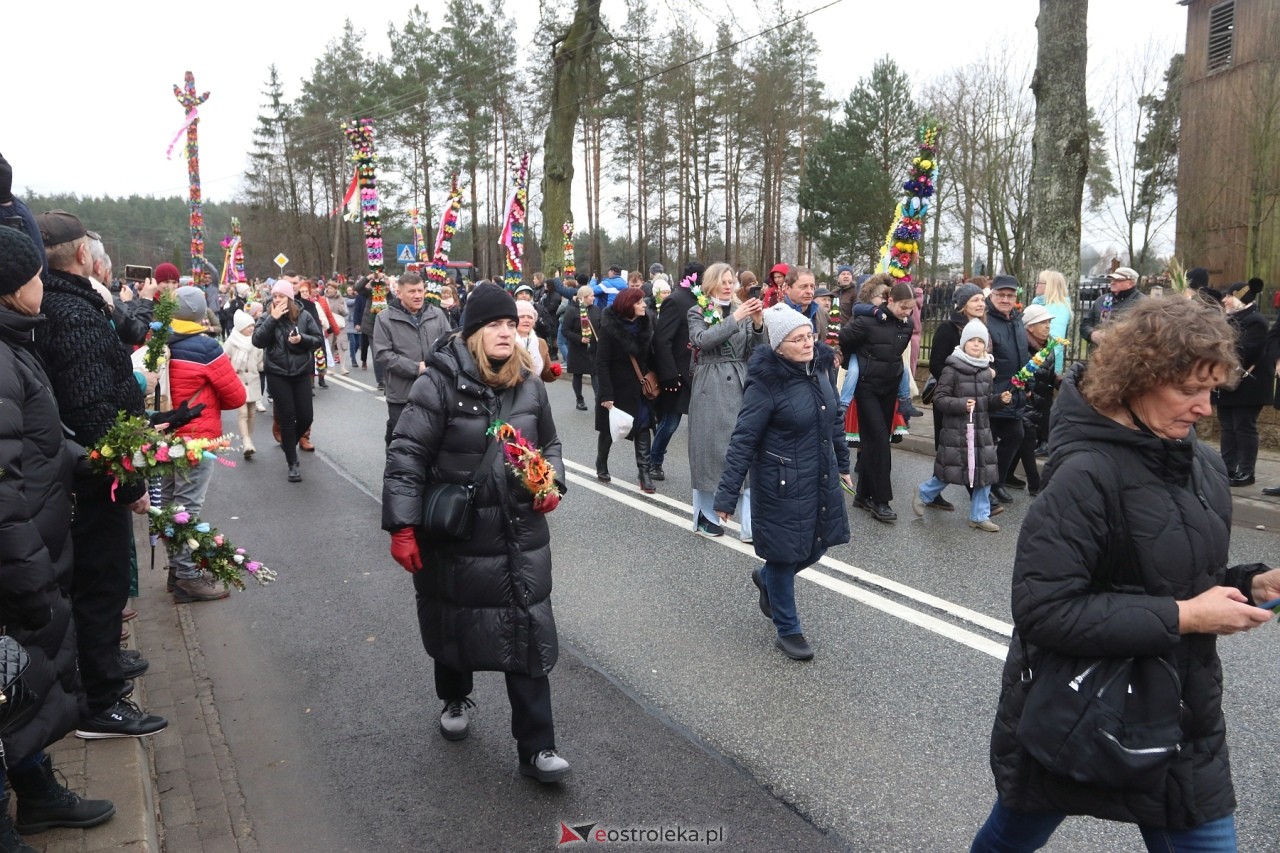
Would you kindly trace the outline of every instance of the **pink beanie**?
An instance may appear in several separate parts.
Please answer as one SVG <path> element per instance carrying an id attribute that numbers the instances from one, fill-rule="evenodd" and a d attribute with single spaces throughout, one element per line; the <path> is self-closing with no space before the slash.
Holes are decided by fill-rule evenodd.
<path id="1" fill-rule="evenodd" d="M 271 292 L 272 296 L 280 294 L 293 298 L 295 294 L 293 284 L 286 280 L 278 280 L 272 287 Z"/>

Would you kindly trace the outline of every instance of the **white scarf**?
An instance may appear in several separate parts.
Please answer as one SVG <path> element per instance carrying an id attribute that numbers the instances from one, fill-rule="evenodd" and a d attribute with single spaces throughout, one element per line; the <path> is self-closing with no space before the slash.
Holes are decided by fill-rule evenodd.
<path id="1" fill-rule="evenodd" d="M 545 366 L 541 355 L 538 336 L 535 332 L 531 332 L 527 337 L 521 340 L 522 344 L 531 356 L 533 363 L 533 371 L 534 375 L 541 375 Z"/>

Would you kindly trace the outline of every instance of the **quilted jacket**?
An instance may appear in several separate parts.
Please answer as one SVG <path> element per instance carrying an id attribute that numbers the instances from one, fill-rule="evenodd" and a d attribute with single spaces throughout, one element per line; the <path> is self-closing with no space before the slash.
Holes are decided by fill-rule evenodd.
<path id="1" fill-rule="evenodd" d="M 749 472 L 755 552 L 763 559 L 789 563 L 810 563 L 828 547 L 849 542 L 850 531 L 839 474 L 849 472 L 849 456 L 834 390 L 822 365 L 835 359 L 831 348 L 817 343 L 813 363 L 801 364 L 787 360 L 765 345 L 756 348 L 750 359 L 742 404 L 729 444 L 723 472 L 714 500 L 715 511 L 734 512 L 743 483 Z"/>
<path id="2" fill-rule="evenodd" d="M 1222 711 L 1223 676 L 1214 634 L 1179 634 L 1178 602 L 1218 585 L 1234 586 L 1248 596 L 1253 575 L 1266 568 L 1259 565 L 1227 567 L 1232 504 L 1225 469 L 1218 454 L 1195 439 L 1169 440 L 1121 425 L 1093 410 L 1077 389 L 1084 366 L 1077 366 L 1062 385 L 1051 428 L 1051 454 L 1043 492 L 1029 507 L 1018 541 L 1012 583 L 1012 607 L 1015 631 L 1003 673 L 1001 694 L 991 742 L 991 762 L 1001 803 L 1017 811 L 1060 811 L 1177 830 L 1192 827 L 1231 814 L 1235 806 Z M 1021 678 L 1024 639 L 1033 665 L 1045 653 L 1075 656 L 1165 656 L 1179 672 L 1182 685 L 1184 743 L 1161 785 L 1155 790 L 1132 792 L 1098 789 L 1050 774 L 1021 748 L 1015 737 L 1027 692 Z M 1131 553 L 1137 564 L 1120 566 L 1119 591 L 1090 592 L 1093 575 L 1113 553 Z"/>
<path id="3" fill-rule="evenodd" d="M 388 449 L 384 475 L 382 527 L 389 531 L 417 527 L 423 567 L 414 577 L 424 644 L 432 659 L 461 671 L 504 671 L 539 676 L 550 672 L 558 657 L 558 639 L 551 605 L 552 571 L 549 529 L 545 515 L 533 511 L 531 494 L 511 476 L 499 453 L 490 470 L 477 475 L 474 530 L 470 540 L 431 540 L 418 528 L 424 487 L 433 482 L 466 482 L 481 462 L 490 439 L 485 435 L 494 417 L 509 423 L 544 454 L 562 485 L 565 477 L 559 440 L 543 382 L 528 374 L 503 406 L 497 393 L 477 379 L 477 368 L 459 333 L 440 340 L 428 358 L 428 369 L 413 387 Z"/>
<path id="4" fill-rule="evenodd" d="M 31 659 L 25 678 L 43 701 L 31 721 L 3 735 L 4 751 L 11 766 L 64 736 L 78 723 L 82 696 L 77 666 L 75 633 L 70 600 L 73 552 L 70 530 L 72 471 L 80 451 L 67 443 L 48 378 L 34 352 L 33 332 L 42 322 L 41 318 L 25 316 L 0 306 L 0 625 L 26 649 Z"/>

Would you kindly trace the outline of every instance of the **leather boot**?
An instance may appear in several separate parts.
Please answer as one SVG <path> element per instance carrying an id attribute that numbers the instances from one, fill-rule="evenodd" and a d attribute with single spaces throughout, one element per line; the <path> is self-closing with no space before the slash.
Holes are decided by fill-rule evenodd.
<path id="1" fill-rule="evenodd" d="M 603 431 L 598 433 L 597 447 L 597 453 L 595 465 L 598 479 L 603 482 L 611 482 L 611 477 L 608 470 L 608 459 L 609 453 L 612 443 L 612 439 L 608 432 Z"/>
<path id="2" fill-rule="evenodd" d="M 111 801 L 83 799 L 60 784 L 53 774 L 51 759 L 47 754 L 35 768 L 21 772 L 10 772 L 9 777 L 17 799 L 17 815 L 14 827 L 22 834 L 32 834 L 56 827 L 70 827 L 83 828 L 95 826 L 109 819 L 116 812 Z"/>
<path id="3" fill-rule="evenodd" d="M 299 439 L 298 445 L 301 450 L 308 452 L 314 452 L 315 448 L 314 444 L 310 441 L 311 431 L 309 428 Z"/>
<path id="4" fill-rule="evenodd" d="M 646 429 L 642 429 L 636 433 L 634 441 L 636 462 L 638 470 L 640 488 L 643 493 L 652 494 L 656 491 L 651 475 L 650 459 L 651 433 Z"/>

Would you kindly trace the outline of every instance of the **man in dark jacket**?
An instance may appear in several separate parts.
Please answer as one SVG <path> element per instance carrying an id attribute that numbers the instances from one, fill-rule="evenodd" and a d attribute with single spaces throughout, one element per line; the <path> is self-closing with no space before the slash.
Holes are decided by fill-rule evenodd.
<path id="1" fill-rule="evenodd" d="M 437 305 L 426 302 L 424 285 L 420 276 L 415 273 L 407 273 L 399 278 L 399 305 L 390 305 L 378 315 L 375 325 L 373 348 L 375 363 L 381 364 L 384 375 L 388 414 L 385 442 L 389 445 L 396 424 L 408 401 L 410 391 L 418 376 L 426 371 L 426 360 L 437 340 L 450 331 L 451 325 L 446 313 Z"/>
<path id="2" fill-rule="evenodd" d="M 1146 297 L 1137 287 L 1139 275 L 1136 270 L 1128 267 L 1120 267 L 1106 277 L 1110 280 L 1110 292 L 1099 297 L 1094 303 L 1087 317 L 1082 320 L 1080 328 L 1081 337 L 1092 344 L 1094 332 L 1115 316 L 1129 309 Z"/>
<path id="3" fill-rule="evenodd" d="M 119 641 L 131 580 L 133 534 L 129 511 L 145 515 L 149 502 L 144 484 L 125 483 L 114 488 L 103 476 L 81 475 L 75 484 L 76 510 L 71 526 L 74 548 L 72 598 L 80 668 L 89 710 L 76 735 L 88 738 L 143 736 L 165 729 L 167 720 L 144 712 L 124 698 L 126 665 L 133 676 L 146 671 L 147 663 L 139 659 L 122 660 Z M 90 284 L 91 260 L 88 232 L 74 214 L 55 210 L 37 217 L 48 261 L 42 312 L 48 318 L 36 337 L 37 348 L 52 382 L 62 420 L 76 442 L 87 449 L 97 444 L 113 425 L 119 412 L 143 415 L 143 394 L 134 378 L 131 361 L 111 323 L 109 310 Z"/>
<path id="4" fill-rule="evenodd" d="M 1012 275 L 996 275 L 992 283 L 992 291 L 987 300 L 987 325 L 991 336 L 995 375 L 993 392 L 998 395 L 1007 390 L 1013 391 L 1012 404 L 990 414 L 992 432 L 996 441 L 999 477 L 992 491 L 993 500 L 1005 504 L 1012 503 L 1012 497 L 1003 484 L 1011 469 L 1023 436 L 1022 417 L 1026 403 L 1024 392 L 1012 387 L 1012 378 L 1027 361 L 1027 337 L 1017 305 L 1018 281 Z"/>
<path id="5" fill-rule="evenodd" d="M 684 415 L 688 413 L 692 381 L 691 354 L 688 335 L 688 310 L 698 303 L 689 286 L 683 284 L 692 275 L 695 285 L 700 284 L 704 266 L 694 259 L 685 267 L 681 285 L 677 286 L 665 300 L 659 313 L 653 344 L 654 363 L 662 392 L 657 401 L 657 408 L 660 418 L 653 437 L 650 455 L 650 476 L 655 480 L 665 480 L 665 474 L 662 467 L 667 448 Z"/>

